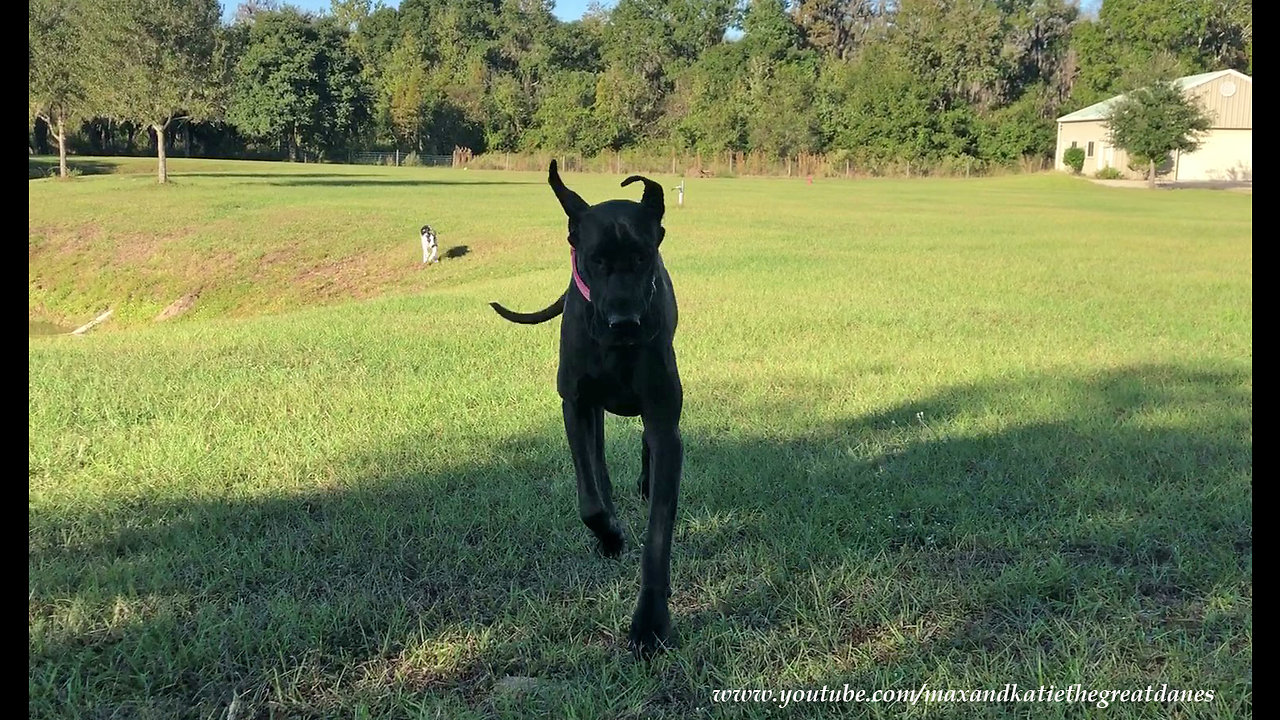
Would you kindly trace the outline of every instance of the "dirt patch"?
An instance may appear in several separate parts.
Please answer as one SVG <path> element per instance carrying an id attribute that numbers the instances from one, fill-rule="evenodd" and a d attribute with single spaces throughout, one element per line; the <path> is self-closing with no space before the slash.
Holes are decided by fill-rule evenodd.
<path id="1" fill-rule="evenodd" d="M 179 316 L 189 311 L 195 304 L 201 292 L 197 291 L 192 293 L 187 293 L 176 300 L 163 310 L 155 319 L 157 322 L 171 319 Z"/>
<path id="2" fill-rule="evenodd" d="M 384 291 L 407 273 L 405 269 L 387 265 L 383 256 L 353 255 L 320 263 L 298 273 L 294 280 L 295 285 L 322 297 L 348 297 L 358 299 L 368 298 Z"/>
<path id="3" fill-rule="evenodd" d="M 71 228 L 60 226 L 45 226 L 29 227 L 29 262 L 45 255 L 84 255 L 100 243 L 105 234 L 102 228 L 94 223 Z"/>

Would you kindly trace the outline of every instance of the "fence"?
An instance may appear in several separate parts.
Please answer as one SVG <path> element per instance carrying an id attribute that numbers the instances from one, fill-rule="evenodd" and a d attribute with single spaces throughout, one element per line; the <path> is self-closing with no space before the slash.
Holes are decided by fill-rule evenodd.
<path id="1" fill-rule="evenodd" d="M 1016 162 L 1003 165 L 968 157 L 946 158 L 931 162 L 859 161 L 837 152 L 828 155 L 806 154 L 779 157 L 757 152 L 689 153 L 663 153 L 636 149 L 618 152 L 606 151 L 595 157 L 585 157 L 570 153 L 554 155 L 546 152 L 520 153 L 491 152 L 476 156 L 467 164 L 476 169 L 543 171 L 552 157 L 556 157 L 565 171 L 603 172 L 615 174 L 640 173 L 667 173 L 687 177 L 742 176 L 825 177 L 842 177 L 983 176 L 1021 172 L 1036 172 L 1052 166 L 1045 158 L 1028 157 Z"/>
<path id="2" fill-rule="evenodd" d="M 434 166 L 453 167 L 455 158 L 451 155 L 419 155 L 415 153 L 402 153 L 398 151 L 392 152 L 365 152 L 351 153 L 349 157 L 349 164 L 381 165 L 388 166 Z"/>
<path id="3" fill-rule="evenodd" d="M 881 161 L 857 161 L 840 152 L 826 155 L 804 153 L 783 157 L 757 152 L 691 153 L 665 153 L 634 149 L 618 152 L 606 151 L 594 157 L 585 157 L 570 153 L 557 155 L 561 166 L 566 171 L 602 172 L 615 174 L 634 173 L 669 173 L 685 177 L 743 176 L 838 177 L 986 176 L 1022 172 L 1037 172 L 1051 167 L 1051 162 L 1041 157 L 1027 157 L 1018 162 L 1003 164 L 967 157 L 945 158 L 929 162 Z M 439 166 L 443 167 L 529 171 L 543 171 L 554 154 L 547 152 L 517 153 L 492 152 L 474 156 L 469 149 L 458 147 L 452 155 L 422 155 L 394 152 L 364 152 L 351 154 L 350 163 L 396 166 Z"/>

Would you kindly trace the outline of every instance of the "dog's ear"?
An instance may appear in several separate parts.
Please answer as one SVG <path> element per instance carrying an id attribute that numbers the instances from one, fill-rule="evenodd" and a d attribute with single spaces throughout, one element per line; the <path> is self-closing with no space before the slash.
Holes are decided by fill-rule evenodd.
<path id="1" fill-rule="evenodd" d="M 548 181 L 570 221 L 571 225 L 575 223 L 582 212 L 586 211 L 589 206 L 579 195 L 566 187 L 560 177 L 558 171 L 556 160 L 552 159 L 550 163 Z"/>
<path id="2" fill-rule="evenodd" d="M 641 201 L 641 205 L 651 212 L 659 223 L 662 219 L 665 211 L 663 189 L 660 184 L 642 176 L 632 175 L 620 184 L 624 187 L 636 181 L 644 183 L 644 192 Z"/>

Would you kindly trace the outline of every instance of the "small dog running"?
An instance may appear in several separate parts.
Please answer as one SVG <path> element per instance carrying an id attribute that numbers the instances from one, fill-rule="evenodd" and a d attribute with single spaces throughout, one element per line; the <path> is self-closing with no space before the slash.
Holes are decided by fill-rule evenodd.
<path id="1" fill-rule="evenodd" d="M 424 225 L 421 229 L 420 234 L 423 253 L 423 264 L 430 264 L 439 262 L 437 237 L 435 231 L 428 225 Z"/>

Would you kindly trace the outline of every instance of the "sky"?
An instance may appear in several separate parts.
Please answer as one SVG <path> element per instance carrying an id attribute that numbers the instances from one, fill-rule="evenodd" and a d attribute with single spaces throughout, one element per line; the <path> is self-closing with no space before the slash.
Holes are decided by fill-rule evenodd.
<path id="1" fill-rule="evenodd" d="M 570 21 L 580 19 L 591 0 L 555 0 L 554 14 L 563 21 Z M 328 11 L 330 4 L 329 0 L 290 0 L 289 4 L 295 5 L 305 10 L 318 11 Z M 222 4 L 224 18 L 231 19 L 240 0 L 225 0 Z M 1080 0 L 1080 5 L 1088 14 L 1095 14 L 1102 0 Z M 398 5 L 398 0 L 384 0 L 385 4 L 393 6 Z M 612 6 L 614 2 L 601 2 L 604 6 L 608 7 Z"/>

